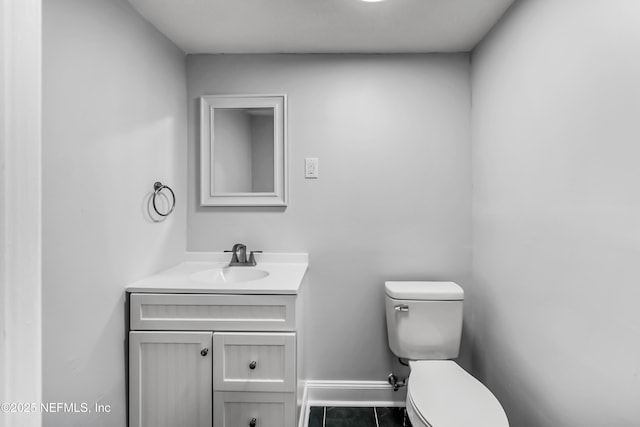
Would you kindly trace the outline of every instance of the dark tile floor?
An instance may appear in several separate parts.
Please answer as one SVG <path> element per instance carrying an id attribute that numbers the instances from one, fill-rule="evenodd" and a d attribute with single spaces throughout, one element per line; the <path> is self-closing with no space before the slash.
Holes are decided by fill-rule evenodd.
<path id="1" fill-rule="evenodd" d="M 396 407 L 319 407 L 315 406 L 310 408 L 309 420 L 308 427 L 411 427 L 411 424 L 405 414 L 404 408 Z"/>

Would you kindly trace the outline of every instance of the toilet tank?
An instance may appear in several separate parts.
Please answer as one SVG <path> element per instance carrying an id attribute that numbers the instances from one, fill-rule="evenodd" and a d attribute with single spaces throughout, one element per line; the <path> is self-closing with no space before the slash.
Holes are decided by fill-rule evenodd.
<path id="1" fill-rule="evenodd" d="M 462 329 L 464 292 L 460 286 L 453 282 L 415 281 L 387 281 L 385 285 L 385 305 L 389 347 L 397 357 L 413 360 L 429 360 L 452 359 L 458 357 Z"/>

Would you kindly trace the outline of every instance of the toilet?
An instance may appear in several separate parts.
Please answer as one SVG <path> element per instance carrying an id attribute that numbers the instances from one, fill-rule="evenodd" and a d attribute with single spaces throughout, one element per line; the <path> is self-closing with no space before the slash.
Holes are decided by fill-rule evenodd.
<path id="1" fill-rule="evenodd" d="M 502 406 L 490 390 L 452 360 L 458 356 L 462 327 L 464 293 L 461 287 L 453 282 L 417 281 L 387 281 L 385 285 L 385 305 L 389 347 L 398 358 L 409 360 L 410 372 L 407 389 L 406 410 L 413 427 L 508 427 L 509 423 Z"/>

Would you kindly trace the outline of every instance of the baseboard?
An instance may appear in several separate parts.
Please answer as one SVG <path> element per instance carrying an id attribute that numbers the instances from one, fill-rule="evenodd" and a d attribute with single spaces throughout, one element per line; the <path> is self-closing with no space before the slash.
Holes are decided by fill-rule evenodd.
<path id="1" fill-rule="evenodd" d="M 310 406 L 369 406 L 384 407 L 405 406 L 406 394 L 405 388 L 393 392 L 393 387 L 384 381 L 307 381 L 304 388 L 302 405 L 298 427 L 306 427 L 308 423 L 309 410 Z"/>

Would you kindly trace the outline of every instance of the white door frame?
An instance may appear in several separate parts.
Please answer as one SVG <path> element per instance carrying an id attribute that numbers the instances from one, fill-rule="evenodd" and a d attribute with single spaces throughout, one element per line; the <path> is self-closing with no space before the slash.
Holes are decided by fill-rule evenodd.
<path id="1" fill-rule="evenodd" d="M 41 152 L 42 9 L 41 0 L 0 0 L 0 110 L 0 378 L 0 402 L 19 403 L 40 403 L 42 396 L 41 259 Z M 42 426 L 42 417 L 39 410 L 27 413 L 17 405 L 15 414 L 0 410 L 0 427 L 27 426 Z"/>

